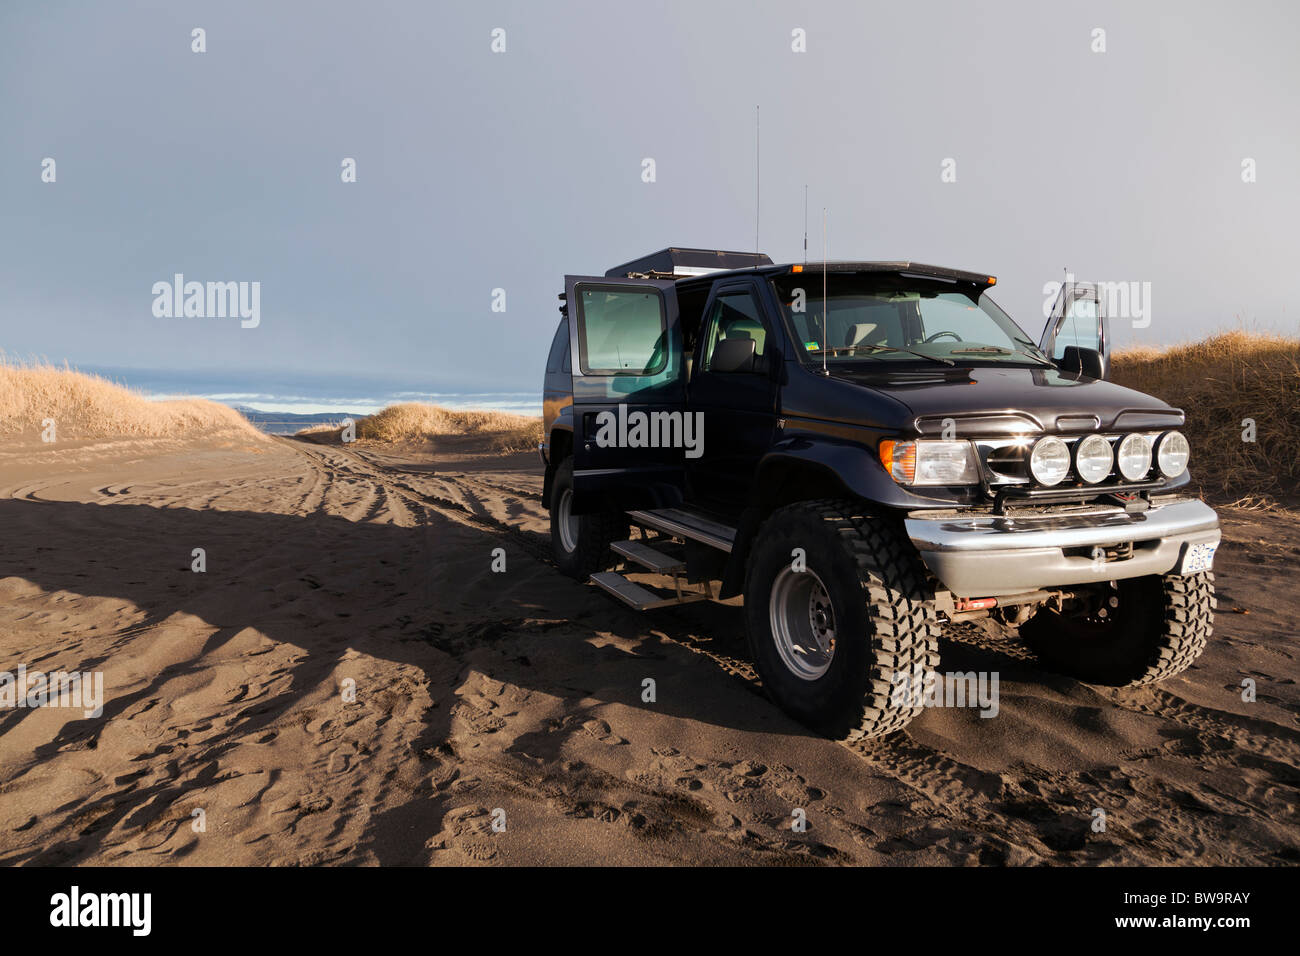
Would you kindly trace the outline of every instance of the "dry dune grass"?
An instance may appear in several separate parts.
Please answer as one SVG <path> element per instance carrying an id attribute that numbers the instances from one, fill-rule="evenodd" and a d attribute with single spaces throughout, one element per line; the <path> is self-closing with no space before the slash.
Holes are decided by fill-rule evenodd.
<path id="1" fill-rule="evenodd" d="M 423 403 L 405 403 L 390 406 L 357 421 L 356 438 L 391 443 L 427 441 L 451 437 L 481 437 L 492 452 L 504 454 L 535 449 L 542 436 L 541 418 L 494 411 L 470 411 L 454 410 Z M 300 431 L 301 436 L 337 430 L 337 426 L 316 426 Z"/>
<path id="2" fill-rule="evenodd" d="M 1275 498 L 1293 499 L 1300 494 L 1300 340 L 1276 334 L 1232 330 L 1192 343 L 1160 348 L 1141 347 L 1118 351 L 1113 358 L 1112 379 L 1119 384 L 1146 391 L 1186 411 L 1186 433 L 1192 445 L 1191 471 L 1202 491 L 1214 497 L 1238 502 L 1265 501 Z M 1246 418 L 1255 422 L 1255 442 L 1243 441 Z"/>
<path id="3" fill-rule="evenodd" d="M 98 376 L 43 363 L 14 363 L 0 356 L 0 435 L 36 438 L 46 430 L 45 421 L 53 420 L 58 440 L 125 437 L 144 438 L 181 438 L 227 436 L 261 440 L 263 435 L 233 408 L 202 399 L 151 401 L 128 388 Z"/>

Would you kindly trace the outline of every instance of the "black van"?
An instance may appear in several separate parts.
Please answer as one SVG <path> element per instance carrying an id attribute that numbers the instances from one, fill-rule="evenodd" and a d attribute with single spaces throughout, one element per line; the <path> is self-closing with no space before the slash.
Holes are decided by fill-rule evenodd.
<path id="1" fill-rule="evenodd" d="M 776 265 L 760 254 L 671 248 L 592 276 L 568 276 L 545 378 L 545 492 L 558 568 L 641 610 L 743 594 L 750 647 L 767 691 L 788 713 L 835 737 L 877 736 L 904 727 L 921 709 L 938 661 L 937 638 L 944 623 L 992 616 L 1022 638 L 1049 665 L 1096 684 L 1143 684 L 1179 674 L 1199 655 L 1213 627 L 1213 561 L 1220 536 L 1216 512 L 1190 494 L 1183 412 L 1145 394 L 1107 382 L 1109 339 L 1102 290 L 1084 282 L 1065 286 L 1037 343 L 991 300 L 994 276 L 908 262 L 837 262 Z"/>

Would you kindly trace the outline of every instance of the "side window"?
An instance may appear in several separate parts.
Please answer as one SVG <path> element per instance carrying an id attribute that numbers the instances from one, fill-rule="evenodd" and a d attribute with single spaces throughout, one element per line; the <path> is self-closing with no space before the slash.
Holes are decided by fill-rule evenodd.
<path id="1" fill-rule="evenodd" d="M 667 361 L 667 353 L 662 343 L 667 339 L 662 298 L 655 290 L 643 288 L 621 288 L 579 287 L 580 356 L 583 373 L 650 375 L 662 371 Z"/>
<path id="2" fill-rule="evenodd" d="M 722 294 L 716 299 L 710 314 L 704 357 L 704 370 L 712 369 L 714 356 L 721 342 L 728 340 L 753 340 L 754 370 L 763 369 L 762 359 L 766 354 L 766 330 L 760 317 L 758 305 L 752 293 L 746 291 Z"/>
<path id="3" fill-rule="evenodd" d="M 547 374 L 561 371 L 569 352 L 569 339 L 568 320 L 566 318 L 561 320 L 553 341 L 548 357 L 546 368 Z"/>

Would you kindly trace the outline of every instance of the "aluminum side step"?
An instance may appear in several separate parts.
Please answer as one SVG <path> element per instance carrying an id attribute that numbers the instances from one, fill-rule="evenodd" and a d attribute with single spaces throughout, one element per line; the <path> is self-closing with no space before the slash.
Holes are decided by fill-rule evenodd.
<path id="1" fill-rule="evenodd" d="M 685 570 L 685 561 L 661 552 L 638 540 L 611 543 L 611 550 L 632 562 L 655 573 L 666 574 L 674 574 Z"/>
<path id="2" fill-rule="evenodd" d="M 619 573 L 606 571 L 591 575 L 591 582 L 634 609 L 643 611 L 666 606 L 685 604 L 708 599 L 708 593 L 688 592 L 669 593 L 652 589 L 629 580 Z"/>
<path id="3" fill-rule="evenodd" d="M 692 512 L 681 509 L 660 509 L 627 512 L 629 518 L 635 523 L 669 535 L 699 542 L 727 553 L 731 552 L 735 536 L 735 529 Z"/>

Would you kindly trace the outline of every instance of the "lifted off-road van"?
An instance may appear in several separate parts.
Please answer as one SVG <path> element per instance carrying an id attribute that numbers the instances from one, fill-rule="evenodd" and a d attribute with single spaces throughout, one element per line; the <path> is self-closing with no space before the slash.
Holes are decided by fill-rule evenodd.
<path id="1" fill-rule="evenodd" d="M 545 492 L 558 568 L 639 610 L 742 594 L 749 646 L 766 690 L 788 714 L 840 738 L 874 736 L 901 729 L 918 713 L 938 662 L 937 638 L 945 624 L 990 615 L 1025 641 L 1047 665 L 1096 684 L 1143 684 L 1179 674 L 1197 658 L 1211 632 L 1214 601 L 1212 562 L 1220 537 L 1216 512 L 1190 494 L 1184 414 L 1156 398 L 1107 382 L 1110 336 L 1096 287 L 1066 285 L 1037 344 L 991 300 L 992 276 L 906 262 L 841 262 L 775 265 L 764 255 L 672 248 L 611 269 L 603 276 L 568 275 L 545 377 Z"/>

